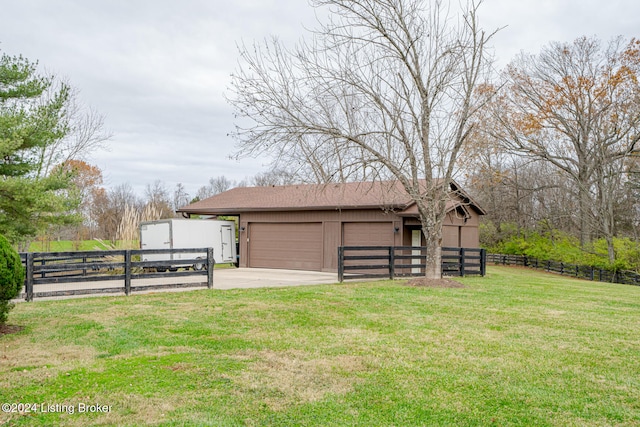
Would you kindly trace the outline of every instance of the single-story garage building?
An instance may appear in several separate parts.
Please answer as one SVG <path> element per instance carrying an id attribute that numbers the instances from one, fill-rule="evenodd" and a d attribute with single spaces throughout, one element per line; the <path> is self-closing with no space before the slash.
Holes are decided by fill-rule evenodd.
<path id="1" fill-rule="evenodd" d="M 240 267 L 278 268 L 334 272 L 338 270 L 337 247 L 344 246 L 422 246 L 424 242 L 415 205 L 397 183 L 379 182 L 356 182 L 356 183 L 235 188 L 179 209 L 184 216 L 199 215 L 214 216 L 235 216 L 239 218 L 239 237 Z M 457 184 L 453 183 L 443 234 L 443 246 L 479 248 L 478 218 L 485 213 Z"/>

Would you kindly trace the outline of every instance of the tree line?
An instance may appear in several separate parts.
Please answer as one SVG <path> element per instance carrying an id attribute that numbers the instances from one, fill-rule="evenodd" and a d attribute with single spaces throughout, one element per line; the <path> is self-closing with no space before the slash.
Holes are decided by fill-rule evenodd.
<path id="1" fill-rule="evenodd" d="M 637 243 L 635 251 L 639 256 L 640 202 L 640 94 L 638 80 L 640 68 L 640 41 L 616 38 L 605 44 L 596 37 L 582 37 L 570 43 L 551 42 L 538 55 L 522 54 L 512 61 L 500 76 L 501 80 L 481 89 L 480 97 L 489 93 L 492 98 L 480 115 L 476 131 L 469 140 L 464 160 L 464 168 L 468 185 L 488 211 L 484 224 L 483 241 L 485 245 L 496 248 L 504 241 L 521 237 L 525 238 L 533 233 L 547 235 L 552 241 L 554 233 L 574 237 L 578 246 L 588 253 L 594 251 L 593 242 L 602 239 L 609 263 L 614 265 L 617 255 L 616 238 L 627 238 Z M 640 258 L 635 267 L 640 268 Z"/>
<path id="2" fill-rule="evenodd" d="M 104 240 L 113 244 L 119 241 L 134 241 L 138 239 L 138 230 L 140 222 L 179 217 L 176 211 L 180 208 L 197 201 L 205 199 L 235 187 L 283 185 L 293 183 L 290 176 L 282 171 L 268 171 L 240 181 L 232 180 L 223 175 L 210 178 L 208 182 L 197 190 L 194 196 L 190 195 L 183 184 L 179 183 L 172 189 L 159 179 L 146 185 L 143 194 L 138 194 L 129 183 L 124 183 L 108 188 L 104 188 L 101 169 L 82 161 L 73 160 L 65 163 L 71 174 L 72 185 L 77 190 L 78 202 L 75 213 L 79 221 L 70 224 L 50 226 L 38 236 L 42 239 L 50 241 L 57 239 L 79 241 L 94 239 Z"/>

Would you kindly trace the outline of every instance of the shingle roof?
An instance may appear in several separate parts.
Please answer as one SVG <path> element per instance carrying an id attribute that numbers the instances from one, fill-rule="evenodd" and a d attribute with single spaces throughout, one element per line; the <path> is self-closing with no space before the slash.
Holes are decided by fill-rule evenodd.
<path id="1" fill-rule="evenodd" d="M 179 209 L 180 212 L 221 214 L 254 211 L 344 209 L 360 209 L 388 207 L 393 208 L 401 208 L 406 206 L 412 201 L 406 193 L 397 190 L 398 186 L 394 184 L 377 182 L 357 182 L 355 183 L 315 185 L 306 184 L 283 186 L 259 187 L 238 187 L 194 203 Z"/>
<path id="2" fill-rule="evenodd" d="M 235 188 L 179 209 L 178 211 L 193 214 L 206 214 L 221 215 L 255 211 L 323 210 L 346 209 L 378 209 L 383 208 L 404 209 L 412 204 L 411 198 L 402 188 L 399 182 L 378 182 L 361 182 L 334 184 L 312 185 L 304 184 L 284 186 L 258 187 L 243 187 Z"/>

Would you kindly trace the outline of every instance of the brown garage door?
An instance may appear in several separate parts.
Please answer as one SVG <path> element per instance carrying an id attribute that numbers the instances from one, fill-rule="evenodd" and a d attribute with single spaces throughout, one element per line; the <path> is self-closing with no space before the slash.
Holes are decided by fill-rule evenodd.
<path id="1" fill-rule="evenodd" d="M 248 266 L 259 268 L 275 268 L 320 271 L 322 266 L 322 249 L 323 239 L 321 223 L 249 223 L 249 255 Z"/>

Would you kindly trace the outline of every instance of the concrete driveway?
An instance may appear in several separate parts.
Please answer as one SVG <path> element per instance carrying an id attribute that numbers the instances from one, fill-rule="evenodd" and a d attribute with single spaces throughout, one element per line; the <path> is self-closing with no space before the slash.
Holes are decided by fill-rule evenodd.
<path id="1" fill-rule="evenodd" d="M 214 270 L 214 283 L 213 288 L 222 290 L 233 289 L 295 286 L 338 283 L 337 273 L 330 273 L 311 271 L 247 268 L 223 268 Z M 201 288 L 206 288 L 206 276 L 169 277 L 140 279 L 132 279 L 132 294 L 147 293 L 184 291 Z M 108 289 L 112 289 L 116 292 L 92 293 L 76 295 L 36 297 L 35 300 L 44 300 L 81 297 L 88 297 L 102 295 L 117 295 L 124 294 L 123 288 L 124 284 L 122 280 L 89 282 L 34 285 L 35 293 L 41 292 Z M 198 284 L 202 286 L 168 288 L 143 291 L 135 291 L 135 286 L 143 286 L 169 284 Z M 13 301 L 25 301 L 21 298 Z"/>
<path id="2" fill-rule="evenodd" d="M 214 289 L 254 288 L 265 287 L 278 287 L 338 283 L 337 273 L 331 273 L 312 271 L 250 268 L 230 268 L 214 270 Z"/>

